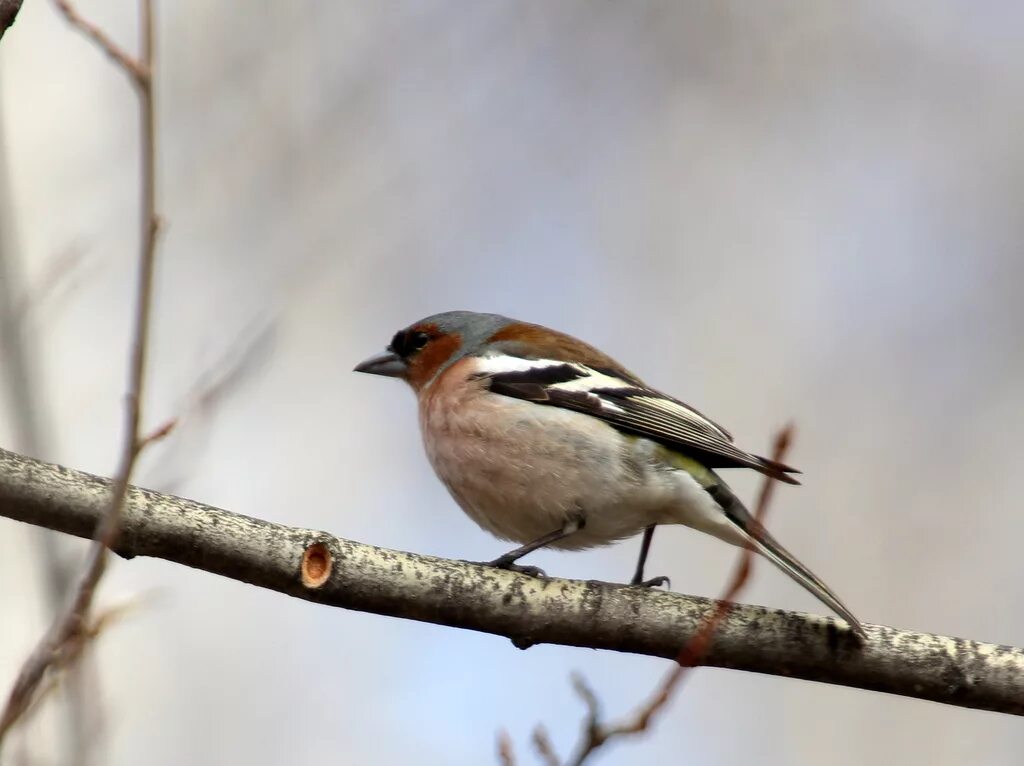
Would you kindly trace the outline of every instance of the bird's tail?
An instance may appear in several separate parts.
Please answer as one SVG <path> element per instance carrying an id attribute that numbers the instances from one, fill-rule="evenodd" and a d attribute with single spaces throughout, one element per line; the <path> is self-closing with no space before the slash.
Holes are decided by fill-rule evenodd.
<path id="1" fill-rule="evenodd" d="M 855 632 L 863 637 L 865 633 L 862 624 L 840 600 L 833 591 L 774 538 L 763 525 L 750 514 L 742 503 L 722 481 L 717 485 L 707 488 L 715 500 L 723 509 L 728 519 L 757 552 L 769 560 L 842 618 L 847 621 Z"/>

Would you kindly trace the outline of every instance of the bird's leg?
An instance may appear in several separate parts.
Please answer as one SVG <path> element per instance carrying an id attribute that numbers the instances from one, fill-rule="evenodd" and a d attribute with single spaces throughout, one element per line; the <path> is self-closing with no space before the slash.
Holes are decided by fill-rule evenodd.
<path id="1" fill-rule="evenodd" d="M 515 563 L 520 558 L 536 550 L 558 541 L 582 529 L 585 524 L 585 519 L 581 513 L 571 517 L 562 527 L 547 534 L 531 542 L 517 548 L 486 564 L 490 566 L 521 573 L 536 577 L 545 577 L 543 570 L 532 566 L 522 566 Z"/>
<path id="2" fill-rule="evenodd" d="M 656 525 L 650 525 L 644 529 L 639 558 L 635 573 L 631 581 L 630 585 L 638 585 L 646 587 L 656 587 L 665 584 L 669 584 L 669 578 L 662 576 L 656 577 L 645 581 L 643 577 L 645 565 Z"/>

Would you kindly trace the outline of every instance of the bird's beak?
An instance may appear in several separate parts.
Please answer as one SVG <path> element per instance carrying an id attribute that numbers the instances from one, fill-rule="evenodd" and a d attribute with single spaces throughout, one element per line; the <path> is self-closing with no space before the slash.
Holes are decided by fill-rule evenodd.
<path id="1" fill-rule="evenodd" d="M 407 365 L 400 357 L 391 352 L 385 352 L 365 360 L 355 367 L 353 371 L 383 376 L 403 378 L 407 372 Z"/>

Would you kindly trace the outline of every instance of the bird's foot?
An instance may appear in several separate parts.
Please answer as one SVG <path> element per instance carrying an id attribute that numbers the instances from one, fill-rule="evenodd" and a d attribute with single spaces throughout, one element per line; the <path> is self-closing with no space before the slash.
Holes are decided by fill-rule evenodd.
<path id="1" fill-rule="evenodd" d="M 650 588 L 659 587 L 663 585 L 669 588 L 672 586 L 669 578 L 665 576 L 660 576 L 644 580 L 635 579 L 631 581 L 630 585 Z"/>
<path id="2" fill-rule="evenodd" d="M 509 560 L 504 557 L 500 557 L 490 562 L 484 562 L 484 565 L 496 568 L 514 572 L 541 579 L 547 578 L 546 572 L 538 567 L 526 565 L 519 565 L 513 560 Z"/>

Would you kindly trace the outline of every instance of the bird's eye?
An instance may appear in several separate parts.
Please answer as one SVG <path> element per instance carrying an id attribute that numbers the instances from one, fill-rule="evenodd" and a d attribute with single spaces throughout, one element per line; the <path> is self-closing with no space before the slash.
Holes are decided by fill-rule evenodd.
<path id="1" fill-rule="evenodd" d="M 429 336 L 425 333 L 421 331 L 417 331 L 406 330 L 398 333 L 394 336 L 390 345 L 392 351 L 401 357 L 407 357 L 422 349 L 429 341 Z"/>
<path id="2" fill-rule="evenodd" d="M 413 351 L 421 350 L 429 342 L 429 336 L 423 332 L 418 331 L 413 333 L 412 333 L 409 341 L 410 349 Z"/>

